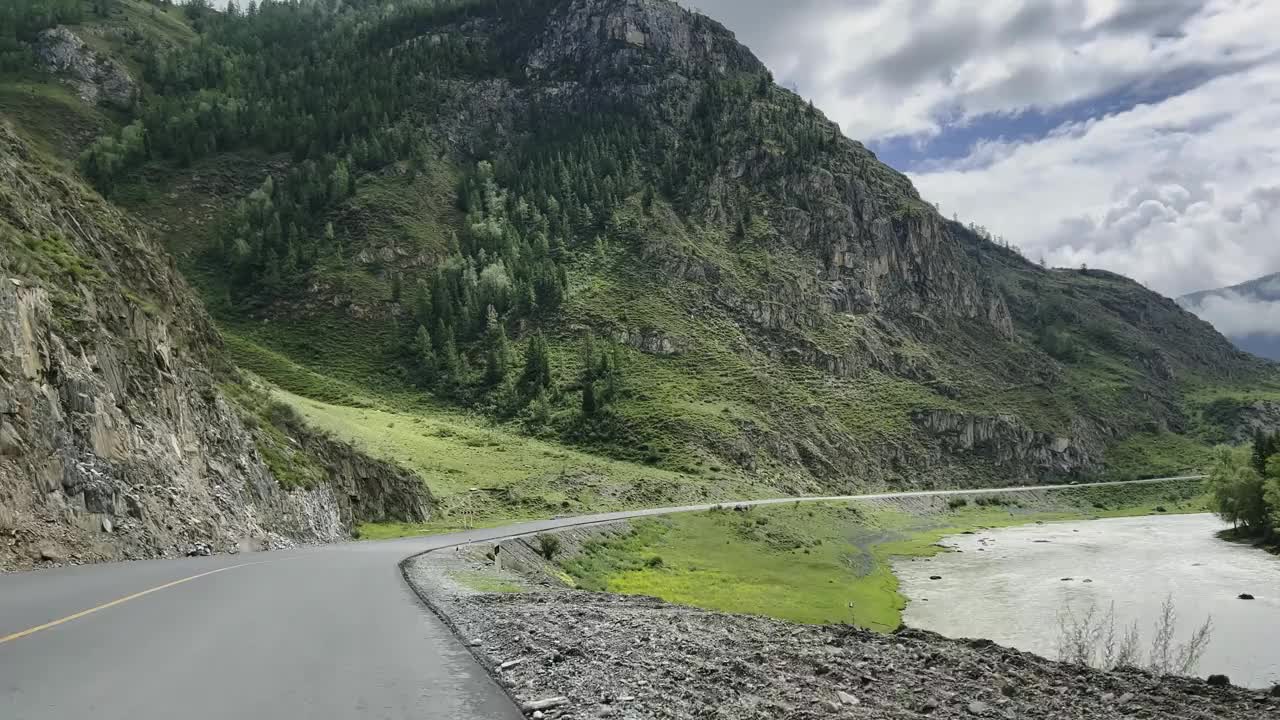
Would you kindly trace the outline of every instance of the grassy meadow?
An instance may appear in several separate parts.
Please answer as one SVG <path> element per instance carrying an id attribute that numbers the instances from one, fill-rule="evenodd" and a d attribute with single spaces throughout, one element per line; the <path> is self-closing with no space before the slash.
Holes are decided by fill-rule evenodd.
<path id="1" fill-rule="evenodd" d="M 946 550 L 937 543 L 946 536 L 974 530 L 1032 523 L 1151 514 L 1158 512 L 1202 512 L 1205 508 L 1198 480 L 1145 485 L 1073 488 L 1024 496 L 995 494 L 954 500 L 923 512 L 882 502 L 820 503 L 764 507 L 743 511 L 729 509 L 632 521 L 634 532 L 618 539 L 588 544 L 583 553 L 562 562 L 563 568 L 579 587 L 592 590 L 655 596 L 669 601 L 720 611 L 763 615 L 804 623 L 847 623 L 887 633 L 899 626 L 905 602 L 891 567 L 892 557 L 927 557 Z"/>

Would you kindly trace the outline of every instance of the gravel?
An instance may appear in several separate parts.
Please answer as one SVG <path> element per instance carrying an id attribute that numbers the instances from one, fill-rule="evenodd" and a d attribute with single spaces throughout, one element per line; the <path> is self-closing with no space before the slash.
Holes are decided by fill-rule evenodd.
<path id="1" fill-rule="evenodd" d="M 1101 672 L 1058 663 L 982 640 L 958 641 L 914 629 L 887 636 L 850 627 L 797 625 L 758 617 L 731 615 L 678 606 L 650 598 L 570 591 L 483 594 L 456 587 L 428 555 L 410 564 L 408 577 L 437 611 L 462 632 L 473 653 L 526 712 L 548 718 L 616 718 L 620 719 L 711 718 L 742 720 L 833 718 L 927 718 L 1084 719 L 1117 718 L 1257 720 L 1280 717 L 1280 698 L 1235 687 L 1213 687 L 1198 679 L 1157 678 L 1140 671 Z M 454 568 L 466 562 L 463 557 L 433 554 Z"/>

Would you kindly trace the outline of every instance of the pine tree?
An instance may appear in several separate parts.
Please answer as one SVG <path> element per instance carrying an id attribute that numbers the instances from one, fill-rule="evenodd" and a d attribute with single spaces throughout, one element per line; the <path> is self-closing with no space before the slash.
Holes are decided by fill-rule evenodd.
<path id="1" fill-rule="evenodd" d="M 623 374 L 617 351 L 608 353 L 602 353 L 601 358 L 600 374 L 604 380 L 604 384 L 601 394 L 601 405 L 607 405 L 613 403 L 620 394 L 623 380 Z"/>
<path id="2" fill-rule="evenodd" d="M 437 365 L 439 374 L 449 383 L 457 384 L 461 381 L 463 368 L 461 358 L 459 354 L 453 333 L 450 329 L 445 328 L 437 356 Z"/>
<path id="3" fill-rule="evenodd" d="M 593 331 L 589 330 L 583 335 L 580 350 L 580 361 L 582 369 L 580 377 L 580 382 L 587 385 L 597 378 L 598 362 L 598 355 Z"/>
<path id="4" fill-rule="evenodd" d="M 415 318 L 421 325 L 425 325 L 433 320 L 431 291 L 429 286 L 425 281 L 419 280 L 416 287 L 414 303 L 414 312 Z"/>
<path id="5" fill-rule="evenodd" d="M 550 361 L 547 346 L 542 334 L 538 333 L 532 337 L 526 350 L 524 370 L 522 374 L 521 383 L 528 394 L 534 394 L 540 389 L 547 389 L 552 386 Z"/>
<path id="6" fill-rule="evenodd" d="M 598 407 L 598 403 L 597 390 L 594 382 L 587 382 L 582 385 L 582 394 L 581 413 L 583 417 L 588 418 L 592 417 L 596 414 Z"/>
<path id="7" fill-rule="evenodd" d="M 486 383 L 490 386 L 498 386 L 506 377 L 511 363 L 509 345 L 505 329 L 494 308 L 489 306 L 487 316 L 487 322 Z"/>
<path id="8" fill-rule="evenodd" d="M 431 337 L 425 326 L 419 325 L 415 340 L 415 350 L 420 371 L 427 382 L 431 381 L 438 372 L 437 358 L 434 345 Z"/>

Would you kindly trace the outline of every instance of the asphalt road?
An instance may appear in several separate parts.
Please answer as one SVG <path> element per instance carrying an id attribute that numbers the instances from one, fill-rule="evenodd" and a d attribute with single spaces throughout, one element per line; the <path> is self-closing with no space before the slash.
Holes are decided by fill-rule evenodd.
<path id="1" fill-rule="evenodd" d="M 447 546 L 641 516 L 709 509 L 704 505 L 548 520 L 448 535 L 380 542 L 351 543 L 245 555 L 107 564 L 0 575 L 0 720 L 172 720 L 273 720 L 436 719 L 517 720 L 521 714 L 446 627 L 423 607 L 401 576 L 398 563 L 409 556 Z M 882 494 L 804 499 L 811 501 L 986 493 L 990 490 Z M 788 498 L 735 504 L 762 505 L 795 502 Z M 1043 487 L 1000 490 L 1013 493 L 1047 489 Z"/>

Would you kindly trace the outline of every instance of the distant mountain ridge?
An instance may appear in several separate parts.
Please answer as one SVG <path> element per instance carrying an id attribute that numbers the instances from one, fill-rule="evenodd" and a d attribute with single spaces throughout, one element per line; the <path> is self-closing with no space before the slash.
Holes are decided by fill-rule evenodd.
<path id="1" fill-rule="evenodd" d="M 1280 273 L 1274 273 L 1238 285 L 1188 294 L 1177 299 L 1178 303 L 1214 325 L 1240 348 L 1253 354 L 1280 362 Z"/>

